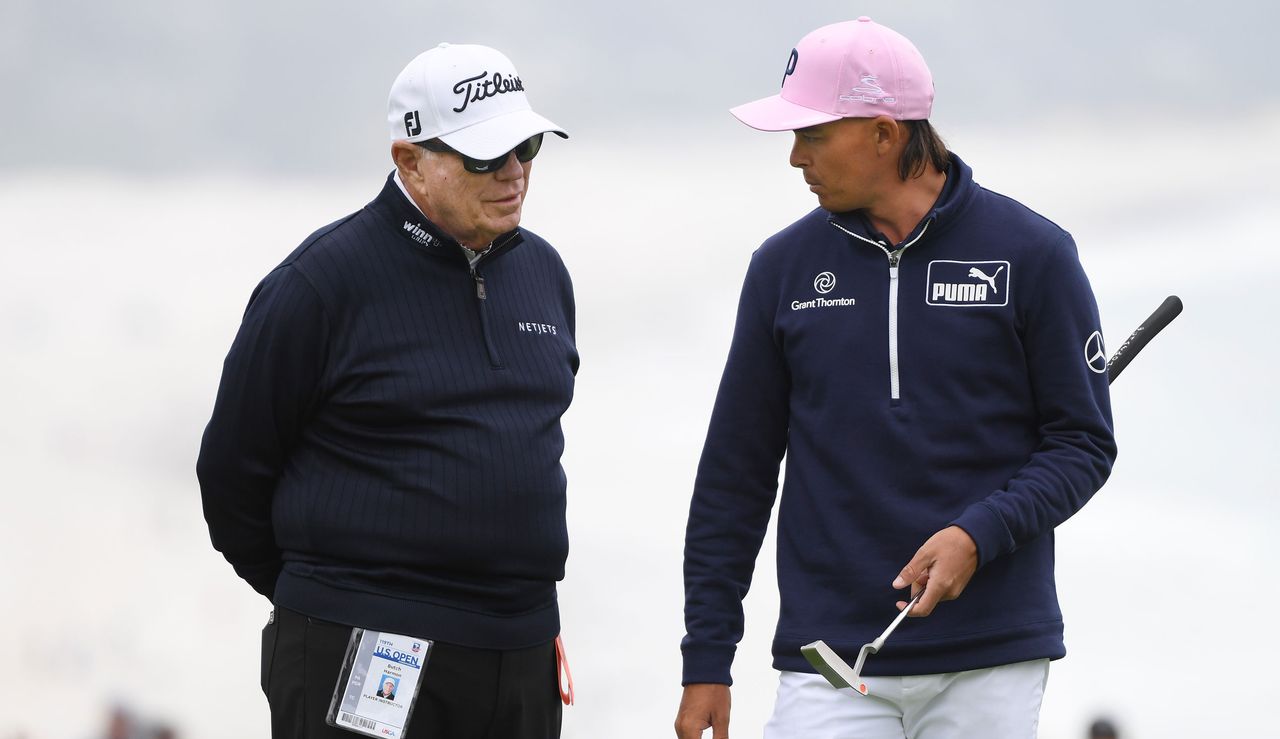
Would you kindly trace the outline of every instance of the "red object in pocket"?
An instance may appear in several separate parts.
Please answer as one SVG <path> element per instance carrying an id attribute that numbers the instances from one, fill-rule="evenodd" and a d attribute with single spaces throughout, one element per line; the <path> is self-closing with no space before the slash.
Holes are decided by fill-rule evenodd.
<path id="1" fill-rule="evenodd" d="M 561 636 L 556 636 L 555 643 L 557 666 L 557 682 L 562 702 L 566 705 L 574 705 L 574 693 L 573 680 Z"/>

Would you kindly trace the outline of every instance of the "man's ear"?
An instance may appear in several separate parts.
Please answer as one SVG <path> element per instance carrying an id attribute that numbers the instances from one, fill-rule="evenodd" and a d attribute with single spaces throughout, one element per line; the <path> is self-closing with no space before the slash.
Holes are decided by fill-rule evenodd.
<path id="1" fill-rule="evenodd" d="M 422 178 L 418 170 L 418 162 L 422 154 L 422 150 L 414 144 L 403 141 L 392 142 L 391 151 L 391 156 L 402 180 L 407 184 L 411 182 L 416 183 Z"/>
<path id="2" fill-rule="evenodd" d="M 905 132 L 905 128 L 897 121 L 886 115 L 882 115 L 875 118 L 873 122 L 873 128 L 877 150 L 881 157 L 895 152 Z"/>

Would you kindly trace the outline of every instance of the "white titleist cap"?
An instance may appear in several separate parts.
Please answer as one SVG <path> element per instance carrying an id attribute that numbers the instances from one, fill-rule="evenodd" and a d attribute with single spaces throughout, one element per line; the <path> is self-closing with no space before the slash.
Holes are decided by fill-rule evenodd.
<path id="1" fill-rule="evenodd" d="M 523 141 L 539 133 L 553 132 L 567 139 L 567 134 L 554 123 L 532 111 L 525 94 L 523 83 L 510 60 L 497 50 L 484 45 L 442 44 L 415 57 L 400 73 L 391 87 L 388 104 L 388 118 L 391 140 L 415 142 L 438 138 L 457 151 L 476 159 L 492 159 L 507 153 Z"/>

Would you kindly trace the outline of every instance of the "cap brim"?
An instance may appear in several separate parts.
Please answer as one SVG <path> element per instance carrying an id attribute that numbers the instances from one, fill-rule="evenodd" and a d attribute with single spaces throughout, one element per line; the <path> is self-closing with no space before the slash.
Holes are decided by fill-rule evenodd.
<path id="1" fill-rule="evenodd" d="M 841 116 L 819 111 L 790 102 L 777 95 L 730 108 L 730 113 L 743 123 L 753 128 L 764 131 L 789 131 L 839 120 Z"/>
<path id="2" fill-rule="evenodd" d="M 518 110 L 485 120 L 451 133 L 438 136 L 440 140 L 454 149 L 468 156 L 478 159 L 493 159 L 509 152 L 523 141 L 539 133 L 551 132 L 568 139 L 568 134 L 554 123 L 530 110 Z"/>

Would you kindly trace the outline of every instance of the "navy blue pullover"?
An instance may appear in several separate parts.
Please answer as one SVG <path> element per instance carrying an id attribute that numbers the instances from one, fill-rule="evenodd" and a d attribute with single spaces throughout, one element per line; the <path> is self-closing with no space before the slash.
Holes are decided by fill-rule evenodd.
<path id="1" fill-rule="evenodd" d="M 390 179 L 367 207 L 314 233 L 256 287 L 229 355 L 198 463 L 204 509 L 214 545 L 255 589 L 280 605 L 323 619 L 481 648 L 512 649 L 547 642 L 560 632 L 555 583 L 563 577 L 567 548 L 561 417 L 571 401 L 577 364 L 572 286 L 559 256 L 543 239 L 524 229 L 505 234 L 473 268 L 458 245 L 423 216 Z"/>
<path id="2" fill-rule="evenodd" d="M 743 630 L 742 605 L 775 499 L 780 461 L 786 455 L 785 481 L 779 510 L 777 566 L 781 604 L 773 651 L 776 669 L 812 672 L 799 647 L 822 638 L 849 662 L 893 620 L 902 591 L 891 589 L 893 579 L 930 535 L 954 523 L 969 533 L 978 546 L 979 569 L 958 600 L 941 604 L 928 618 L 908 620 L 864 670 L 869 676 L 942 673 L 1065 655 L 1055 586 L 1053 528 L 1082 507 L 1107 478 L 1116 453 L 1096 303 L 1069 234 L 1016 202 L 974 184 L 970 169 L 954 155 L 945 185 L 933 208 L 902 244 L 887 244 L 860 212 L 834 215 L 818 208 L 765 242 L 753 255 L 741 294 L 735 330 L 696 480 L 687 530 L 685 565 L 687 635 L 683 642 L 684 682 L 730 683 L 730 663 Z"/>

